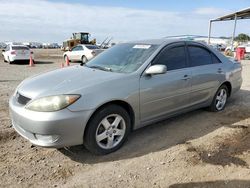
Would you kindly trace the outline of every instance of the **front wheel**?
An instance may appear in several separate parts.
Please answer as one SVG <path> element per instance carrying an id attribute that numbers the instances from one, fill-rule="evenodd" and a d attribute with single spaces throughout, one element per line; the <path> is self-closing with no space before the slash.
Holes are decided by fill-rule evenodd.
<path id="1" fill-rule="evenodd" d="M 217 112 L 217 111 L 221 111 L 225 108 L 228 97 L 228 89 L 226 85 L 222 85 L 217 91 L 214 97 L 211 105 L 210 106 L 210 111 Z"/>
<path id="2" fill-rule="evenodd" d="M 87 149 L 93 153 L 97 154 L 101 154 L 101 155 L 110 153 L 115 151 L 119 149 L 122 145 L 126 139 L 130 131 L 131 125 L 129 115 L 125 109 L 117 105 L 110 105 L 103 108 L 96 113 L 91 119 L 86 129 L 84 139 L 84 144 Z"/>
<path id="3" fill-rule="evenodd" d="M 68 59 L 70 61 L 68 56 L 66 54 L 64 57 L 64 61 L 67 62 Z"/>
<path id="4" fill-rule="evenodd" d="M 3 55 L 3 59 L 6 64 L 7 61 Z"/>

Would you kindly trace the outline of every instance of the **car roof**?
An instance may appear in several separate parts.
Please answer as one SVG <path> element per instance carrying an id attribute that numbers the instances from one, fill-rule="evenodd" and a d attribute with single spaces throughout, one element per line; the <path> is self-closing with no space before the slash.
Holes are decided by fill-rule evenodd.
<path id="1" fill-rule="evenodd" d="M 197 41 L 190 40 L 186 39 L 181 39 L 167 38 L 164 38 L 160 39 L 152 39 L 142 40 L 136 41 L 126 42 L 129 43 L 145 44 L 158 45 L 167 44 L 177 42 L 190 42 L 199 44 L 203 44 L 204 46 L 204 43 Z"/>
<path id="2" fill-rule="evenodd" d="M 96 46 L 98 45 L 86 44 L 79 44 L 76 46 Z"/>
<path id="3" fill-rule="evenodd" d="M 8 46 L 17 47 L 29 47 L 25 45 L 20 45 L 14 44 L 16 45 L 11 44 Z"/>

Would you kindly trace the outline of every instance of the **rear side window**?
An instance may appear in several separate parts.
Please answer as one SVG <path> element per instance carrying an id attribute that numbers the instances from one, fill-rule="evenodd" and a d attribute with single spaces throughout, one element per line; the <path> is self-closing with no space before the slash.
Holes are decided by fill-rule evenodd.
<path id="1" fill-rule="evenodd" d="M 162 51 L 158 56 L 153 64 L 160 64 L 165 65 L 167 66 L 167 70 L 174 70 L 184 68 L 186 67 L 186 58 L 185 47 L 183 46 L 176 46 L 178 47 L 167 48 Z"/>
<path id="2" fill-rule="evenodd" d="M 29 48 L 24 46 L 12 46 L 12 50 L 29 50 Z"/>
<path id="3" fill-rule="evenodd" d="M 201 47 L 197 46 L 188 46 L 188 51 L 189 53 L 191 66 L 199 66 L 213 64 L 210 52 L 207 50 Z"/>

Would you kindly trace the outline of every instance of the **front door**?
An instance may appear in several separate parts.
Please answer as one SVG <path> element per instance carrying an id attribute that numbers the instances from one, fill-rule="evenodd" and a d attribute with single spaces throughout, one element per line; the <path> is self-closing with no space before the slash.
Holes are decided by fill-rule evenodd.
<path id="1" fill-rule="evenodd" d="M 149 76 L 144 74 L 141 76 L 140 83 L 140 108 L 141 122 L 145 123 L 159 117 L 167 115 L 175 112 L 181 109 L 189 106 L 191 87 L 191 71 L 187 64 L 187 60 L 185 43 L 181 43 L 183 42 L 169 45 L 162 50 L 156 57 L 152 64 L 153 65 L 158 64 L 162 64 L 167 66 L 167 71 L 165 74 L 153 75 Z"/>
<path id="2" fill-rule="evenodd" d="M 79 57 L 79 50 L 83 47 L 79 46 L 74 46 L 76 47 L 72 48 L 71 52 L 69 54 L 69 59 L 75 61 L 79 60 L 78 55 Z"/>

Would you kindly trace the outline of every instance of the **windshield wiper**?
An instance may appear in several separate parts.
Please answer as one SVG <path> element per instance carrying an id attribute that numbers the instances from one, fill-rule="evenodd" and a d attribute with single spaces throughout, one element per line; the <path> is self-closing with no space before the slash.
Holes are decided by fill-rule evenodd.
<path id="1" fill-rule="evenodd" d="M 107 67 L 98 66 L 98 65 L 89 66 L 85 65 L 86 66 L 90 68 L 97 69 L 105 71 L 109 71 L 112 72 L 112 69 Z"/>

